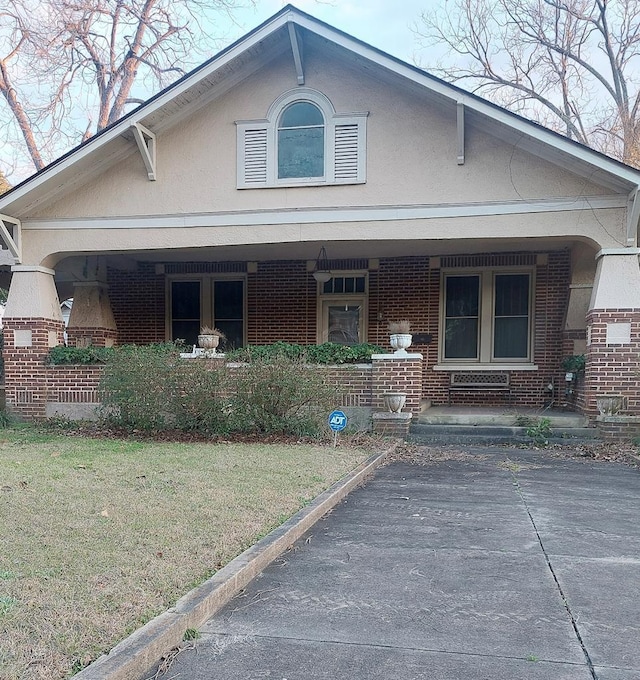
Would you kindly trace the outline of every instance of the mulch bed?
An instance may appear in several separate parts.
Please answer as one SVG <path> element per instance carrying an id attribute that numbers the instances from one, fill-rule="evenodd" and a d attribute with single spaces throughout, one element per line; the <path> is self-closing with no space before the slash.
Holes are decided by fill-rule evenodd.
<path id="1" fill-rule="evenodd" d="M 520 445 L 520 449 L 538 451 L 541 455 L 589 461 L 622 463 L 631 467 L 640 468 L 640 458 L 637 447 L 631 444 L 608 442 L 573 445 L 568 444 L 539 447 L 531 445 Z M 418 465 L 428 465 L 439 462 L 454 460 L 470 462 L 472 460 L 482 459 L 482 448 L 490 448 L 494 451 L 498 448 L 508 449 L 513 447 L 496 446 L 486 447 L 475 445 L 471 447 L 461 447 L 457 445 L 430 446 L 426 445 L 415 445 L 404 443 L 388 456 L 386 463 L 403 462 Z"/>
<path id="2" fill-rule="evenodd" d="M 283 434 L 241 433 L 208 436 L 200 433 L 173 430 L 159 431 L 127 430 L 96 423 L 75 423 L 65 422 L 59 425 L 54 422 L 43 425 L 48 429 L 62 435 L 112 439 L 126 439 L 143 441 L 226 444 L 274 444 L 285 445 L 308 444 L 315 445 L 332 443 L 333 435 L 321 439 Z M 610 442 L 600 442 L 591 444 L 554 444 L 544 447 L 521 444 L 518 448 L 538 451 L 544 455 L 604 462 L 617 462 L 633 467 L 640 467 L 639 448 L 630 443 Z M 455 445 L 430 446 L 401 443 L 388 457 L 385 463 L 404 462 L 420 465 L 425 465 L 448 460 L 461 460 L 478 459 L 482 446 L 462 447 Z M 340 435 L 338 446 L 371 448 L 372 452 L 387 447 L 382 438 L 365 433 L 360 433 L 353 435 Z"/>

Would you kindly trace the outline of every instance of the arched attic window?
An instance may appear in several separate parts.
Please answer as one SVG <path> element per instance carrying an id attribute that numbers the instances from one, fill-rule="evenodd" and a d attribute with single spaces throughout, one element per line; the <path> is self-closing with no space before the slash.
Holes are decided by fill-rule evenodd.
<path id="1" fill-rule="evenodd" d="M 366 182 L 366 125 L 367 113 L 337 113 L 328 98 L 320 92 L 306 88 L 298 88 L 285 93 L 275 100 L 269 109 L 266 120 L 236 121 L 238 166 L 237 188 L 270 188 L 284 186 L 316 186 L 330 184 L 353 184 Z"/>
<path id="2" fill-rule="evenodd" d="M 277 130 L 277 179 L 305 178 L 317 178 L 324 177 L 325 157 L 325 124 L 324 117 L 320 109 L 311 102 L 303 101 L 298 101 L 287 106 L 281 114 Z"/>

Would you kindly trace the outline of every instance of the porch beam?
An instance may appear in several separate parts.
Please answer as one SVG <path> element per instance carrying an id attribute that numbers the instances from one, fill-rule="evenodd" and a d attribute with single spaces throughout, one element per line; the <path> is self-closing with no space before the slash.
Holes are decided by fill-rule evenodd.
<path id="1" fill-rule="evenodd" d="M 627 213 L 627 225 L 626 246 L 633 247 L 637 245 L 638 230 L 640 219 L 640 188 L 636 187 L 629 195 L 629 201 Z"/>
<path id="2" fill-rule="evenodd" d="M 22 239 L 21 232 L 22 228 L 20 220 L 0 213 L 0 235 L 4 243 L 15 259 L 17 264 L 21 263 L 22 259 Z"/>
<path id="3" fill-rule="evenodd" d="M 137 122 L 131 125 L 131 130 L 133 134 L 147 171 L 149 181 L 156 181 L 156 136 L 152 131 Z"/>
<path id="4" fill-rule="evenodd" d="M 305 80 L 302 47 L 302 43 L 299 37 L 295 24 L 291 21 L 288 22 L 288 31 L 292 49 L 295 68 L 297 75 L 297 81 L 298 85 L 305 85 Z"/>
<path id="5" fill-rule="evenodd" d="M 464 165 L 465 161 L 465 114 L 464 103 L 458 100 L 457 105 L 457 147 L 458 151 L 457 156 L 457 165 Z"/>
<path id="6" fill-rule="evenodd" d="M 554 212 L 585 212 L 592 213 L 594 209 L 621 209 L 627 206 L 626 195 L 600 196 L 504 201 L 490 201 L 473 203 L 417 205 L 378 205 L 363 207 L 292 209 L 276 210 L 272 212 L 256 211 L 233 211 L 221 213 L 184 213 L 160 216 L 135 216 L 84 218 L 36 219 L 25 222 L 25 230 L 143 229 L 286 225 L 342 222 L 349 223 L 371 221 L 405 221 L 429 219 L 474 217 Z"/>

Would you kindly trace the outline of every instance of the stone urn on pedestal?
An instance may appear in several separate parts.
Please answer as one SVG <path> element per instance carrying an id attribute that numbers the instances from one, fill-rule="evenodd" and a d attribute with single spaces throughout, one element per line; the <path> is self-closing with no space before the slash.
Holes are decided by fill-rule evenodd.
<path id="1" fill-rule="evenodd" d="M 206 326 L 202 327 L 198 336 L 198 346 L 208 352 L 215 353 L 221 339 L 225 339 L 225 336 L 223 332 L 215 328 L 214 329 Z"/>
<path id="2" fill-rule="evenodd" d="M 390 322 L 388 328 L 390 335 L 390 344 L 396 355 L 407 355 L 406 351 L 412 342 L 412 336 L 410 332 L 410 327 L 411 325 L 409 320 L 403 320 L 395 322 Z"/>
<path id="3" fill-rule="evenodd" d="M 389 392 L 383 394 L 383 398 L 385 406 L 388 412 L 395 413 L 400 413 L 405 404 L 407 395 L 403 393 L 396 392 L 398 393 Z"/>

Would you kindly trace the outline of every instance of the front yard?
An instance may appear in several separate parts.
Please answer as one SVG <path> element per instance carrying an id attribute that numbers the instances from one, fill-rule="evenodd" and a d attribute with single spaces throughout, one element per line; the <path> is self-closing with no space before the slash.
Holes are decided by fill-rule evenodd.
<path id="1" fill-rule="evenodd" d="M 5 680 L 55 679 L 67 677 L 113 647 L 116 642 L 171 605 L 192 586 L 206 578 L 366 458 L 368 450 L 301 444 L 177 443 L 85 438 L 56 435 L 29 428 L 0 430 L 0 679 Z"/>

